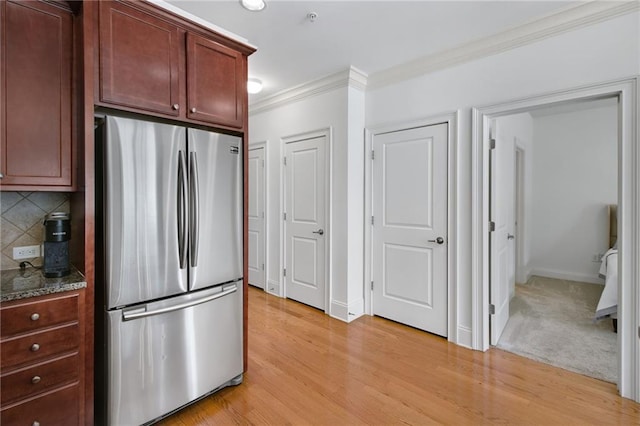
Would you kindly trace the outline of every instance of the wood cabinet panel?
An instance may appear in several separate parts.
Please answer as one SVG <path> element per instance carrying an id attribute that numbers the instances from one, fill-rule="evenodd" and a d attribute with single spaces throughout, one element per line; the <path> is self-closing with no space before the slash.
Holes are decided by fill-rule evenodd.
<path id="1" fill-rule="evenodd" d="M 7 425 L 20 425 L 31 426 L 37 424 L 44 426 L 70 426 L 79 424 L 79 413 L 78 384 L 74 384 L 23 402 L 15 405 L 3 408 L 0 414 L 0 424 Z"/>
<path id="2" fill-rule="evenodd" d="M 6 302 L 0 305 L 2 337 L 0 344 L 0 424 L 32 424 L 36 421 L 43 425 L 48 424 L 71 425 L 80 423 L 79 419 L 85 417 L 85 331 L 84 290 L 79 290 Z M 35 313 L 39 314 L 36 320 L 30 318 Z"/>
<path id="3" fill-rule="evenodd" d="M 247 56 L 253 49 L 208 30 L 145 2 L 104 0 L 99 3 L 97 48 L 98 82 L 96 88 L 97 104 L 110 107 L 116 106 L 125 110 L 178 119 L 182 121 L 202 123 L 234 129 L 244 129 L 246 102 L 246 72 Z"/>
<path id="4" fill-rule="evenodd" d="M 105 1 L 100 3 L 100 98 L 102 102 L 112 103 L 175 116 L 179 116 L 179 36 L 178 27 L 163 20 L 144 13 L 137 9 L 118 2 Z"/>
<path id="5" fill-rule="evenodd" d="M 47 3 L 35 1 L 9 1 L 1 2 L 2 24 L 1 40 L 2 54 L 2 99 L 1 171 L 4 175 L 1 185 L 10 190 L 12 185 L 57 186 L 72 186 L 72 117 L 73 16 L 71 12 Z"/>
<path id="6" fill-rule="evenodd" d="M 78 380 L 78 376 L 79 354 L 77 353 L 24 368 L 2 375 L 0 382 L 0 402 L 3 406 L 10 402 L 35 394 L 41 393 L 66 383 L 74 382 Z"/>
<path id="7" fill-rule="evenodd" d="M 3 306 L 0 310 L 0 323 L 2 326 L 0 329 L 2 337 L 32 331 L 39 328 L 51 326 L 67 322 L 78 320 L 78 294 L 71 294 L 47 300 L 23 303 L 16 305 Z"/>
<path id="8" fill-rule="evenodd" d="M 77 350 L 79 343 L 79 327 L 77 323 L 71 325 L 53 328 L 10 339 L 3 340 L 0 349 L 0 366 L 3 370 L 7 368 L 38 361 L 54 355 L 68 351 Z"/>
<path id="9" fill-rule="evenodd" d="M 243 121 L 243 98 L 245 90 L 246 79 L 244 75 L 243 57 L 241 53 L 206 38 L 192 34 L 187 34 L 187 81 L 188 107 L 187 116 L 191 119 L 236 127 L 242 127 Z"/>

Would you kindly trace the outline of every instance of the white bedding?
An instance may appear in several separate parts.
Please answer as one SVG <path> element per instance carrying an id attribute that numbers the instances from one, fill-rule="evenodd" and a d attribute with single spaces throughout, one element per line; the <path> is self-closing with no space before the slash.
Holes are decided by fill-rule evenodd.
<path id="1" fill-rule="evenodd" d="M 612 318 L 617 318 L 617 307 L 618 297 L 617 293 L 618 287 L 618 261 L 617 259 L 618 249 L 609 249 L 605 254 L 603 258 L 599 273 L 605 280 L 605 286 L 598 304 L 595 315 L 595 319 L 599 319 L 608 316 Z"/>

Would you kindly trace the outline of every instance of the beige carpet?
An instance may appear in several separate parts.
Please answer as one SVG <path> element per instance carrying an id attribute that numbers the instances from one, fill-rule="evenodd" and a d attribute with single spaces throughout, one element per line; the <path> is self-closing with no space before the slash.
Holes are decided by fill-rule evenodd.
<path id="1" fill-rule="evenodd" d="M 604 286 L 600 285 L 553 279 L 533 276 L 526 285 L 516 284 L 516 293 L 510 304 L 510 318 L 497 346 L 504 350 L 588 376 L 614 383 L 617 381 L 617 335 L 612 331 L 611 319 L 593 323 L 593 317 L 599 298 Z"/>

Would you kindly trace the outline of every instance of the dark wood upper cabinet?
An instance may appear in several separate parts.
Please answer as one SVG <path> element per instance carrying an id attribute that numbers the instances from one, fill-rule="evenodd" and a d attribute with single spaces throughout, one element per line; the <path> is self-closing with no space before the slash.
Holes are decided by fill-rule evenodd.
<path id="1" fill-rule="evenodd" d="M 203 124 L 232 129 L 244 129 L 247 97 L 245 85 L 247 57 L 254 49 L 237 42 L 161 9 L 147 2 L 135 1 L 105 1 L 99 3 L 99 28 L 98 51 L 99 71 L 96 104 L 105 106 Z"/>
<path id="2" fill-rule="evenodd" d="M 100 101 L 175 116 L 179 116 L 179 95 L 180 89 L 179 66 L 180 34 L 177 26 L 122 3 L 107 1 L 100 3 Z"/>
<path id="3" fill-rule="evenodd" d="M 1 100 L 1 172 L 4 176 L 1 182 L 4 190 L 70 190 L 72 186 L 72 117 L 73 15 L 71 11 L 55 4 L 33 1 L 9 1 L 1 1 L 0 8 L 2 26 L 1 35 L 1 79 L 2 83 Z"/>
<path id="4" fill-rule="evenodd" d="M 244 70 L 242 54 L 218 43 L 193 34 L 187 34 L 187 80 L 188 118 L 236 127 L 242 127 L 243 118 L 243 99 L 246 81 L 243 70 Z"/>

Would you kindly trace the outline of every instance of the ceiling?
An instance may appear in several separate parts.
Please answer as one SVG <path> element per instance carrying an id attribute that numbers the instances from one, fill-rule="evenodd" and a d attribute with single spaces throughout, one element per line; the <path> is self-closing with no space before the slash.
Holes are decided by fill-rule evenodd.
<path id="1" fill-rule="evenodd" d="M 261 12 L 251 12 L 244 9 L 237 0 L 167 0 L 171 4 L 248 40 L 258 50 L 249 59 L 249 77 L 259 78 L 264 84 L 264 90 L 259 95 L 250 95 L 250 104 L 284 90 L 354 67 L 368 75 L 487 36 L 497 33 L 570 6 L 577 2 L 561 1 L 314 1 L 287 1 L 267 0 L 267 7 Z M 314 11 L 318 16 L 313 23 L 307 16 Z"/>

